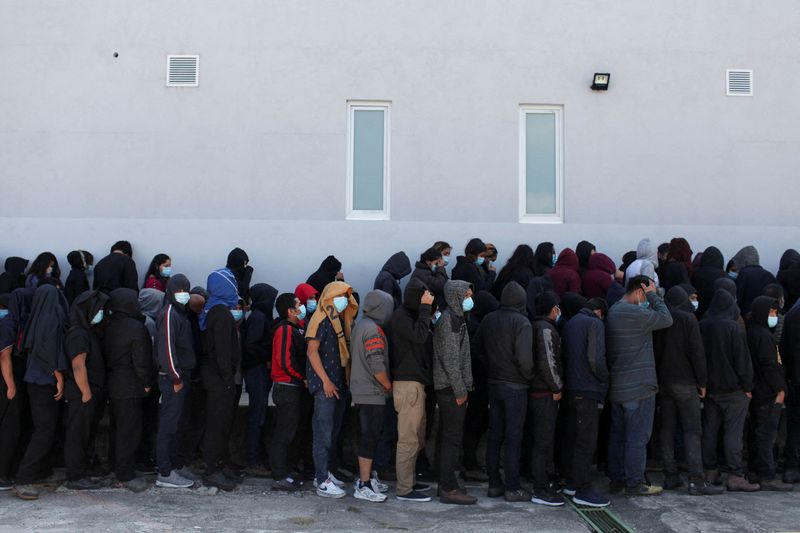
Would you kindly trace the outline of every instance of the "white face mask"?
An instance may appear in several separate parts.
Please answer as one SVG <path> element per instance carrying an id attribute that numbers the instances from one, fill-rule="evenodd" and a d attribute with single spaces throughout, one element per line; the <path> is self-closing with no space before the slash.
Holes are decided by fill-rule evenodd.
<path id="1" fill-rule="evenodd" d="M 190 294 L 187 292 L 184 291 L 180 292 L 176 292 L 174 295 L 175 299 L 179 304 L 184 305 L 188 303 L 190 299 Z"/>

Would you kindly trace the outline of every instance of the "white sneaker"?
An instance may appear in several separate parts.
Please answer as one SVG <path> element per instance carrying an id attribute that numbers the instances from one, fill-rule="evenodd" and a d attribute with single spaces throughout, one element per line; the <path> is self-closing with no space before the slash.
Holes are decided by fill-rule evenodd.
<path id="1" fill-rule="evenodd" d="M 333 473 L 329 471 L 328 474 L 328 479 L 334 483 L 337 487 L 341 488 L 345 486 L 345 483 L 336 478 Z"/>
<path id="2" fill-rule="evenodd" d="M 376 493 L 370 485 L 366 485 L 359 487 L 359 483 L 360 482 L 356 481 L 354 491 L 354 498 L 374 502 L 382 502 L 386 500 L 387 496 L 383 494 Z"/>
<path id="3" fill-rule="evenodd" d="M 315 489 L 318 496 L 337 499 L 345 497 L 345 492 L 340 488 L 329 478 Z"/>
<path id="4" fill-rule="evenodd" d="M 379 493 L 386 493 L 389 489 L 388 485 L 380 481 L 377 471 L 373 470 L 371 473 L 371 485 L 374 492 Z"/>

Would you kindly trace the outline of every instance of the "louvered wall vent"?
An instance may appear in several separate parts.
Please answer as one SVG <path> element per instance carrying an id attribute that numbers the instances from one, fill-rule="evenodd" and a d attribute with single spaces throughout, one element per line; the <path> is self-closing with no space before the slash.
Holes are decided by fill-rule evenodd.
<path id="1" fill-rule="evenodd" d="M 728 69 L 726 72 L 726 78 L 727 96 L 753 96 L 753 71 L 744 69 Z"/>
<path id="2" fill-rule="evenodd" d="M 166 84 L 169 87 L 197 87 L 199 80 L 199 55 L 167 55 L 167 61 Z"/>

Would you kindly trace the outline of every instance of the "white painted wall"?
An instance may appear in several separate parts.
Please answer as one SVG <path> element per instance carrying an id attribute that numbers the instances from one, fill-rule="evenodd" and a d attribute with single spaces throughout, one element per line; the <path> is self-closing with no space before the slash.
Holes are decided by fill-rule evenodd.
<path id="1" fill-rule="evenodd" d="M 714 243 L 729 257 L 744 244 L 756 244 L 767 267 L 775 269 L 781 252 L 800 240 L 796 207 L 800 161 L 800 54 L 800 4 L 794 0 L 747 2 L 671 0 L 666 2 L 565 0 L 315 1 L 311 0 L 163 1 L 76 0 L 69 2 L 0 1 L 0 258 L 52 250 L 64 263 L 67 251 L 84 247 L 100 258 L 118 238 L 132 241 L 141 272 L 157 251 L 172 255 L 176 270 L 203 284 L 210 269 L 223 265 L 229 248 L 243 246 L 256 270 L 254 278 L 290 291 L 332 251 L 344 261 L 346 278 L 365 292 L 388 255 L 402 248 L 413 258 L 438 238 L 460 247 L 473 235 L 496 243 L 503 263 L 516 243 L 552 240 L 559 249 L 587 238 L 616 260 L 646 235 L 658 242 L 685 235 L 696 251 Z M 518 108 L 525 104 L 563 104 L 565 141 L 565 223 L 559 226 L 518 224 Z M 345 221 L 347 99 L 392 101 L 391 222 Z M 196 53 L 201 55 L 200 86 L 194 90 L 164 87 L 165 58 L 168 53 Z M 755 97 L 726 97 L 724 84 L 726 68 L 753 68 Z M 609 92 L 589 91 L 593 72 L 612 72 Z"/>

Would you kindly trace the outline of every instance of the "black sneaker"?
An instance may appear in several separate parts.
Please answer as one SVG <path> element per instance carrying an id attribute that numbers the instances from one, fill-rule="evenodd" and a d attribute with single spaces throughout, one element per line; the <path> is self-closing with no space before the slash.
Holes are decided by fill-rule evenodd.
<path id="1" fill-rule="evenodd" d="M 796 469 L 786 469 L 783 475 L 783 481 L 786 483 L 792 483 L 792 484 L 800 482 L 800 470 Z"/>
<path id="2" fill-rule="evenodd" d="M 634 487 L 626 487 L 625 492 L 626 496 L 651 496 L 660 494 L 663 492 L 663 488 L 659 486 L 655 485 L 650 485 L 645 483 L 641 483 Z"/>
<path id="3" fill-rule="evenodd" d="M 578 505 L 583 505 L 598 508 L 610 506 L 610 502 L 608 498 L 592 491 L 580 492 L 576 491 L 572 501 Z"/>
<path id="4" fill-rule="evenodd" d="M 146 463 L 137 463 L 134 468 L 135 472 L 140 476 L 145 475 L 153 475 L 158 473 L 157 466 L 153 463 L 148 462 Z"/>
<path id="5" fill-rule="evenodd" d="M 501 485 L 502 486 L 490 486 L 488 489 L 488 494 L 487 494 L 489 498 L 495 498 L 502 497 L 505 493 L 505 487 Z"/>
<path id="6" fill-rule="evenodd" d="M 8 491 L 12 489 L 14 485 L 13 484 L 9 479 L 4 478 L 0 478 L 0 491 Z"/>
<path id="7" fill-rule="evenodd" d="M 415 491 L 422 492 L 426 492 L 430 490 L 431 489 L 431 485 L 424 483 L 416 482 L 412 490 Z"/>
<path id="8" fill-rule="evenodd" d="M 506 502 L 526 502 L 530 500 L 531 496 L 526 490 L 522 489 L 518 489 L 513 491 L 505 491 L 504 498 Z"/>
<path id="9" fill-rule="evenodd" d="M 397 499 L 402 501 L 421 502 L 430 502 L 432 498 L 428 495 L 420 492 L 416 490 L 412 490 L 411 492 L 405 495 L 396 495 Z"/>
<path id="10" fill-rule="evenodd" d="M 236 487 L 236 483 L 231 480 L 220 471 L 217 471 L 212 474 L 203 476 L 203 484 L 207 486 L 214 487 L 224 491 L 233 491 Z"/>
<path id="11" fill-rule="evenodd" d="M 688 493 L 691 495 L 718 495 L 723 493 L 725 489 L 721 486 L 718 486 L 710 484 L 705 481 L 690 481 L 688 487 Z"/>
<path id="12" fill-rule="evenodd" d="M 663 487 L 666 490 L 673 490 L 682 487 L 684 484 L 679 473 L 668 473 L 665 475 L 665 479 Z"/>
<path id="13" fill-rule="evenodd" d="M 304 484 L 300 481 L 291 477 L 286 477 L 288 478 L 278 480 L 273 482 L 272 486 L 272 490 L 290 492 L 295 492 L 303 488 Z"/>
<path id="14" fill-rule="evenodd" d="M 625 485 L 624 481 L 620 480 L 611 480 L 609 484 L 609 493 L 613 494 L 621 492 L 625 489 Z"/>
<path id="15" fill-rule="evenodd" d="M 550 490 L 543 490 L 539 491 L 535 491 L 531 498 L 531 502 L 537 504 L 556 507 L 557 506 L 564 506 L 564 501 L 562 497 L 556 493 Z"/>
<path id="16" fill-rule="evenodd" d="M 227 478 L 233 482 L 238 484 L 242 481 L 245 476 L 244 471 L 232 466 L 225 465 L 222 469 L 221 473 Z"/>
<path id="17" fill-rule="evenodd" d="M 92 490 L 97 490 L 103 487 L 103 484 L 97 481 L 86 478 L 83 478 L 78 480 L 68 481 L 66 484 L 66 488 L 70 490 L 81 490 L 85 491 Z"/>

